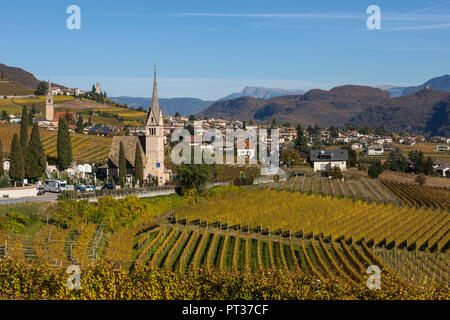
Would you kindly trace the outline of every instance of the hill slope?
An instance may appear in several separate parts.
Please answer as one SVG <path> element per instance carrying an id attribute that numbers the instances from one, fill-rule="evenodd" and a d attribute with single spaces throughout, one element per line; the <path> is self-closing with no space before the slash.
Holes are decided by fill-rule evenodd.
<path id="1" fill-rule="evenodd" d="M 306 125 L 317 123 L 322 126 L 327 126 L 345 123 L 359 113 L 365 108 L 369 106 L 374 106 L 390 99 L 389 93 L 376 88 L 370 87 L 349 85 L 334 88 L 329 91 L 317 89 L 311 90 L 303 95 L 294 95 L 282 96 L 269 99 L 258 99 L 246 97 L 216 102 L 211 106 L 198 114 L 200 117 L 207 116 L 211 118 L 237 119 L 246 120 L 253 119 L 267 122 L 274 118 L 279 122 L 288 121 L 292 123 L 299 123 Z"/>
<path id="2" fill-rule="evenodd" d="M 190 115 L 195 114 L 203 110 L 207 107 L 211 105 L 215 101 L 207 101 L 199 99 L 193 98 L 159 98 L 159 104 L 164 114 L 173 115 L 177 112 L 181 115 Z M 141 106 L 147 109 L 151 104 L 151 98 L 120 96 L 122 97 L 111 97 L 110 99 L 115 101 L 121 104 L 126 104 L 133 108 L 137 108 Z"/>
<path id="3" fill-rule="evenodd" d="M 40 81 L 31 73 L 20 68 L 8 66 L 0 63 L 0 73 L 3 73 L 6 78 L 17 82 L 20 84 L 29 88 L 36 89 Z M 55 87 L 65 88 L 64 86 L 57 84 L 52 84 L 52 86 Z"/>
<path id="4" fill-rule="evenodd" d="M 413 94 L 396 98 L 379 105 L 369 107 L 353 118 L 350 122 L 355 125 L 368 126 L 373 127 L 382 125 L 389 130 L 398 131 L 404 130 L 414 134 L 422 134 L 428 136 L 440 135 L 443 136 L 450 136 L 450 93 L 429 89 L 424 89 Z"/>
<path id="5" fill-rule="evenodd" d="M 0 80 L 0 96 L 2 97 L 6 95 L 6 96 L 10 96 L 14 95 L 21 96 L 30 95 L 34 94 L 34 90 L 19 83 L 15 81 L 5 80 Z"/>

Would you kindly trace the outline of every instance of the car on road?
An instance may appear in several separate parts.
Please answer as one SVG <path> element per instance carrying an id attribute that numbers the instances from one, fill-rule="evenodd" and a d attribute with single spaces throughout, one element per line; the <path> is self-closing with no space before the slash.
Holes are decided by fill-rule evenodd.
<path id="1" fill-rule="evenodd" d="M 37 195 L 44 195 L 46 191 L 45 190 L 44 186 L 43 185 L 39 185 L 38 187 L 37 185 Z"/>
<path id="2" fill-rule="evenodd" d="M 96 190 L 95 186 L 91 185 L 87 185 L 85 187 L 87 192 L 88 191 L 95 191 Z"/>
<path id="3" fill-rule="evenodd" d="M 87 189 L 85 185 L 83 184 L 78 184 L 80 185 L 76 185 L 74 189 L 77 192 L 82 192 L 87 191 Z"/>
<path id="4" fill-rule="evenodd" d="M 114 185 L 110 183 L 106 183 L 108 184 L 103 185 L 101 189 L 102 190 L 112 190 L 114 189 Z"/>

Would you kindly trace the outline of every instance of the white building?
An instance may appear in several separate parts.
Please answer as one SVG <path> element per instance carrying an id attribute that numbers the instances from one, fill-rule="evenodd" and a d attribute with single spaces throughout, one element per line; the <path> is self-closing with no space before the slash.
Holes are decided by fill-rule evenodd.
<path id="1" fill-rule="evenodd" d="M 384 147 L 381 145 L 377 145 L 369 147 L 368 151 L 368 155 L 373 156 L 379 156 L 384 154 Z"/>
<path id="2" fill-rule="evenodd" d="M 336 150 L 312 150 L 310 154 L 310 162 L 312 162 L 314 167 L 314 172 L 328 170 L 334 167 L 338 167 L 342 170 L 346 170 L 346 163 L 348 160 L 348 150 L 344 149 L 340 149 Z"/>

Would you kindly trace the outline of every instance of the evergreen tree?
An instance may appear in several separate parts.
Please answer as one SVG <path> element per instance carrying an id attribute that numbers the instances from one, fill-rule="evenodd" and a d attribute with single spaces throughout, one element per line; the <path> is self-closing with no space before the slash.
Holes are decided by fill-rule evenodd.
<path id="1" fill-rule="evenodd" d="M 17 134 L 14 135 L 11 146 L 10 159 L 10 167 L 9 174 L 14 181 L 15 186 L 19 182 L 23 181 L 25 176 L 24 163 L 24 159 L 22 149 Z"/>
<path id="2" fill-rule="evenodd" d="M 76 131 L 77 133 L 82 134 L 83 134 L 84 130 L 83 117 L 80 115 L 79 115 L 76 126 L 77 126 Z"/>
<path id="3" fill-rule="evenodd" d="M 43 96 L 47 94 L 48 88 L 48 83 L 44 81 L 41 81 L 38 85 L 36 91 L 35 90 L 35 95 L 38 95 Z"/>
<path id="4" fill-rule="evenodd" d="M 313 130 L 314 136 L 314 140 L 312 149 L 318 150 L 322 150 L 323 148 L 323 146 L 321 138 L 321 131 L 320 127 L 316 124 Z"/>
<path id="5" fill-rule="evenodd" d="M 143 184 L 143 163 L 140 145 L 139 142 L 136 142 L 135 159 L 135 179 L 139 184 L 141 187 Z"/>
<path id="6" fill-rule="evenodd" d="M 271 128 L 273 129 L 277 127 L 277 123 L 275 118 L 273 118 L 271 124 Z"/>
<path id="7" fill-rule="evenodd" d="M 369 177 L 375 179 L 380 175 L 383 171 L 384 170 L 382 165 L 380 161 L 377 161 L 369 167 L 368 172 Z"/>
<path id="8" fill-rule="evenodd" d="M 34 123 L 32 130 L 29 144 L 27 150 L 25 160 L 25 176 L 29 179 L 34 181 L 40 178 L 45 171 L 46 167 L 46 157 L 42 143 L 40 137 L 39 128 L 37 123 Z"/>
<path id="9" fill-rule="evenodd" d="M 121 140 L 120 144 L 119 155 L 119 183 L 121 186 L 121 188 L 124 188 L 124 179 L 126 172 L 126 160 L 123 143 Z"/>
<path id="10" fill-rule="evenodd" d="M 28 125 L 31 125 L 32 127 L 34 120 L 33 113 L 31 112 L 29 112 L 28 115 Z"/>
<path id="11" fill-rule="evenodd" d="M 88 126 L 91 127 L 92 125 L 91 115 L 89 115 L 88 122 Z"/>
<path id="12" fill-rule="evenodd" d="M 34 116 L 36 113 L 36 109 L 35 104 L 32 104 L 32 108 L 31 112 Z"/>
<path id="13" fill-rule="evenodd" d="M 307 143 L 307 140 L 304 134 L 304 130 L 303 128 L 299 123 L 296 128 L 297 138 L 296 136 L 295 145 L 295 149 L 299 151 L 300 152 L 308 153 L 309 155 L 309 147 Z"/>
<path id="14" fill-rule="evenodd" d="M 29 120 L 26 107 L 24 106 L 22 110 L 21 124 L 20 131 L 20 141 L 21 149 L 24 155 L 26 153 L 26 149 L 28 142 L 28 130 Z"/>
<path id="15" fill-rule="evenodd" d="M 72 148 L 70 135 L 67 121 L 64 117 L 60 117 L 59 120 L 58 125 L 57 148 L 57 157 L 59 166 L 64 170 L 70 167 L 72 160 Z"/>
<path id="16" fill-rule="evenodd" d="M 337 138 L 338 136 L 338 129 L 336 127 L 332 126 L 331 126 L 329 130 L 330 132 L 330 136 L 333 138 Z"/>
<path id="17" fill-rule="evenodd" d="M 4 174 L 3 157 L 2 144 L 0 139 L 0 176 L 1 178 Z"/>
<path id="18" fill-rule="evenodd" d="M 429 175 L 433 175 L 435 170 L 433 167 L 434 164 L 432 158 L 430 157 L 428 157 L 424 165 L 424 174 Z"/>

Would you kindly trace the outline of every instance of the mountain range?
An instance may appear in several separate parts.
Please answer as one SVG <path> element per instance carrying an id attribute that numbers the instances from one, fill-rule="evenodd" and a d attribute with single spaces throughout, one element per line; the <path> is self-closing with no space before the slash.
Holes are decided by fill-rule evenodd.
<path id="1" fill-rule="evenodd" d="M 387 130 L 400 131 L 404 130 L 414 134 L 422 134 L 428 136 L 437 135 L 450 136 L 450 124 L 449 113 L 450 93 L 427 88 L 410 95 L 392 98 L 389 93 L 378 88 L 363 86 L 347 85 L 334 88 L 328 91 L 317 89 L 311 90 L 302 95 L 294 95 L 282 96 L 269 99 L 260 99 L 248 97 L 242 97 L 230 100 L 219 101 L 196 115 L 200 117 L 248 120 L 252 119 L 262 122 L 268 122 L 275 118 L 278 123 L 287 122 L 294 124 L 299 123 L 305 126 L 317 124 L 321 126 L 342 125 L 349 122 L 355 125 L 373 127 L 384 126 Z"/>
<path id="2" fill-rule="evenodd" d="M 174 114 L 178 112 L 183 115 L 195 114 L 201 117 L 248 120 L 252 119 L 262 122 L 268 122 L 274 118 L 279 122 L 300 123 L 305 126 L 317 123 L 321 126 L 341 125 L 349 122 L 356 125 L 366 125 L 371 127 L 382 126 L 389 130 L 398 131 L 404 130 L 414 134 L 450 136 L 450 75 L 446 74 L 442 76 L 431 79 L 420 85 L 408 87 L 388 86 L 372 87 L 353 85 L 338 86 L 330 90 L 313 89 L 307 92 L 296 90 L 275 89 L 259 87 L 245 87 L 242 91 L 234 93 L 216 101 L 209 101 L 193 98 L 159 98 L 160 104 L 165 114 Z M 12 67 L 0 63 L 0 71 L 4 77 L 0 82 L 0 95 L 9 95 L 19 92 L 28 93 L 28 88 L 35 89 L 40 81 L 32 74 L 20 68 Z M 134 107 L 142 106 L 148 108 L 151 102 L 151 98 L 130 97 L 116 97 L 112 100 Z M 55 87 L 66 88 L 62 85 L 54 84 Z"/>
<path id="3" fill-rule="evenodd" d="M 402 87 L 389 86 L 385 89 L 390 93 L 393 98 L 401 96 L 408 95 L 412 94 L 428 86 L 429 88 L 437 90 L 450 92 L 450 75 L 447 74 L 442 76 L 433 78 L 418 86 Z"/>

